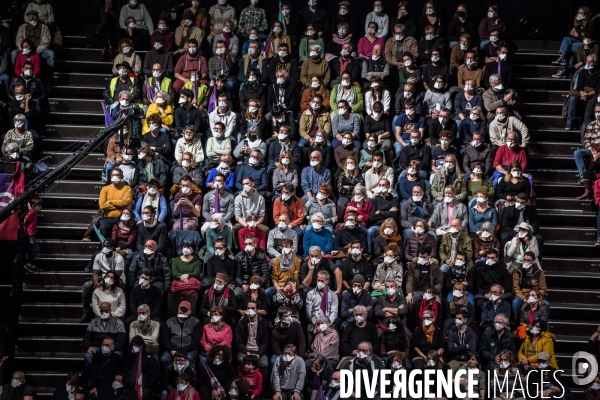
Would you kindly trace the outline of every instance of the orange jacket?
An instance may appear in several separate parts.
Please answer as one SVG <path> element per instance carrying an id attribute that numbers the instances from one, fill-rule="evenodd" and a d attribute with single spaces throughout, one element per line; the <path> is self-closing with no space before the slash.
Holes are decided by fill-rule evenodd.
<path id="1" fill-rule="evenodd" d="M 279 197 L 274 201 L 273 210 L 273 215 L 274 221 L 279 221 L 279 216 L 283 214 L 287 215 L 290 221 L 291 226 L 294 227 L 298 226 L 302 224 L 304 218 L 304 214 L 303 203 L 301 198 L 295 197 L 295 200 L 291 203 L 289 208 L 286 206 L 281 197 Z"/>

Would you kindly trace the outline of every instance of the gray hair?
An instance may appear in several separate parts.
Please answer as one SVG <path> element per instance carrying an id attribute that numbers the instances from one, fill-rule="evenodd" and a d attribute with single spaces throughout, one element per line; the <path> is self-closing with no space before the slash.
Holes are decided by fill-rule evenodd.
<path id="1" fill-rule="evenodd" d="M 395 25 L 394 28 L 395 29 L 400 29 L 405 30 L 406 28 L 404 24 L 399 23 Z"/>
<path id="2" fill-rule="evenodd" d="M 147 304 L 143 304 L 139 306 L 138 305 L 137 311 L 144 311 L 149 312 L 151 311 L 148 305 Z"/>
<path id="3" fill-rule="evenodd" d="M 170 103 L 171 99 L 171 96 L 166 92 L 162 90 L 158 90 L 160 91 L 157 91 L 154 98 L 156 103 L 156 101 L 157 95 L 161 95 L 162 97 L 165 101 L 165 103 Z"/>
<path id="4" fill-rule="evenodd" d="M 27 121 L 27 119 L 25 115 L 23 114 L 16 114 L 13 119 L 13 121 L 19 120 L 23 121 Z"/>
<path id="5" fill-rule="evenodd" d="M 225 222 L 224 217 L 222 213 L 216 213 L 211 215 L 211 220 L 214 218 L 219 225 L 218 229 L 223 229 L 225 225 Z"/>
<path id="6" fill-rule="evenodd" d="M 505 290 L 503 286 L 499 284 L 494 284 L 490 287 L 494 288 L 492 287 L 498 287 L 501 294 L 502 296 L 505 292 Z"/>
<path id="7" fill-rule="evenodd" d="M 130 91 L 124 90 L 119 93 L 119 98 L 120 98 L 125 95 L 129 97 L 131 100 L 132 95 Z"/>
<path id="8" fill-rule="evenodd" d="M 509 323 L 509 319 L 506 315 L 502 313 L 497 313 L 495 317 L 501 317 L 503 319 L 504 323 L 504 324 L 508 324 Z"/>
<path id="9" fill-rule="evenodd" d="M 15 150 L 17 151 L 19 150 L 19 146 L 17 143 L 11 142 L 6 145 L 5 151 L 7 154 L 11 153 Z"/>
<path id="10" fill-rule="evenodd" d="M 309 250 L 309 253 L 315 251 L 319 252 L 320 254 L 322 251 L 322 249 L 318 246 L 311 246 Z"/>
<path id="11" fill-rule="evenodd" d="M 314 217 L 320 218 L 323 222 L 325 221 L 325 217 L 324 216 L 321 212 L 316 212 L 318 213 L 314 213 L 311 217 L 311 222 L 316 218 Z"/>
<path id="12" fill-rule="evenodd" d="M 497 74 L 491 74 L 489 78 L 489 83 L 491 84 L 496 82 L 502 78 Z"/>
<path id="13" fill-rule="evenodd" d="M 359 190 L 366 199 L 367 197 L 367 191 L 365 186 L 361 184 L 356 184 L 353 190 L 355 191 Z"/>
<path id="14" fill-rule="evenodd" d="M 366 307 L 362 305 L 356 305 L 353 309 L 353 313 L 355 314 L 360 311 L 362 311 L 366 316 L 367 312 Z"/>
<path id="15" fill-rule="evenodd" d="M 276 73 L 280 73 L 284 74 L 284 78 L 287 79 L 289 78 L 289 73 L 284 69 L 280 69 L 282 70 L 277 70 Z"/>
<path id="16" fill-rule="evenodd" d="M 429 310 L 425 310 L 423 313 L 423 318 L 427 315 L 428 315 L 433 319 L 435 319 L 435 315 L 434 315 L 433 311 Z"/>
<path id="17" fill-rule="evenodd" d="M 372 355 L 373 351 L 373 346 L 371 342 L 367 341 L 363 341 L 359 343 L 357 347 L 364 343 L 365 343 L 369 346 L 369 350 Z"/>
<path id="18" fill-rule="evenodd" d="M 321 46 L 319 45 L 311 45 L 310 48 L 311 52 L 313 50 L 319 52 L 323 51 L 322 50 Z"/>
<path id="19" fill-rule="evenodd" d="M 323 315 L 323 316 L 318 317 L 316 320 L 316 325 L 323 323 L 325 323 L 329 325 L 331 325 L 331 321 L 330 321 L 329 317 Z"/>
<path id="20" fill-rule="evenodd" d="M 474 111 L 480 111 L 478 112 L 482 113 L 482 108 L 478 106 L 474 106 L 471 108 L 471 112 Z"/>
<path id="21" fill-rule="evenodd" d="M 396 287 L 397 285 L 395 280 L 391 278 L 387 278 L 384 283 L 384 284 L 387 283 L 393 283 Z"/>

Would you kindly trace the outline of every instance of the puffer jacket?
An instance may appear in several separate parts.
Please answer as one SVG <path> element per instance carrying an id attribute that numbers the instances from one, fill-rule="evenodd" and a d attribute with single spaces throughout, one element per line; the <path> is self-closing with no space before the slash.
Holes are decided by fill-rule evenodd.
<path id="1" fill-rule="evenodd" d="M 418 256 L 418 248 L 420 244 L 418 237 L 414 233 L 409 235 L 405 238 L 405 242 L 404 255 L 406 262 L 410 261 L 414 258 Z M 423 245 L 429 246 L 431 249 L 430 257 L 437 258 L 437 245 L 435 239 L 431 234 L 427 234 L 424 241 Z"/>
<path id="2" fill-rule="evenodd" d="M 268 266 L 266 251 L 263 249 L 256 248 L 254 257 L 250 259 L 245 251 L 238 253 L 235 257 L 236 285 L 240 286 L 243 284 L 249 285 L 249 281 L 252 276 L 257 275 L 261 277 L 264 285 L 269 281 L 269 264 Z"/>
<path id="3" fill-rule="evenodd" d="M 532 335 L 527 334 L 523 343 L 522 344 L 517 356 L 518 361 L 524 359 L 522 358 L 527 358 L 530 363 L 538 364 L 537 355 L 542 352 L 546 352 L 550 355 L 549 366 L 558 369 L 557 362 L 554 353 L 554 342 L 555 338 L 553 334 L 547 331 L 545 331 L 540 334 L 536 343 L 536 349 L 535 354 L 531 355 L 526 353 L 527 350 L 531 344 L 532 340 Z"/>
<path id="4" fill-rule="evenodd" d="M 128 287 L 133 288 L 136 281 L 140 278 L 142 271 L 146 268 L 152 269 L 153 273 L 152 282 L 163 282 L 164 284 L 163 292 L 168 294 L 171 283 L 171 272 L 165 256 L 157 252 L 152 260 L 147 260 L 144 254 L 138 254 L 133 260 L 129 269 L 127 281 Z"/>

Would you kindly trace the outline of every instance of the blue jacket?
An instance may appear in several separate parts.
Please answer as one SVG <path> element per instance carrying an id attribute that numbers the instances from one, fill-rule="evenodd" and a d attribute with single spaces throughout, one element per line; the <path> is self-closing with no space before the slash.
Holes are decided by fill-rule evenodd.
<path id="1" fill-rule="evenodd" d="M 225 189 L 230 190 L 228 191 L 233 191 L 234 186 L 235 182 L 234 172 L 230 171 L 226 176 L 226 180 Z M 212 168 L 214 169 L 211 169 L 206 180 L 205 185 L 208 185 L 208 183 L 214 182 L 215 177 L 218 172 L 217 168 Z"/>
<path id="2" fill-rule="evenodd" d="M 166 200 L 164 196 L 160 195 L 160 197 L 157 211 L 157 215 L 158 221 L 164 221 L 167 215 L 168 209 Z M 141 217 L 142 210 L 142 206 L 145 195 L 140 195 L 137 200 L 134 212 L 136 222 L 142 221 L 142 215 Z"/>
<path id="3" fill-rule="evenodd" d="M 304 257 L 309 257 L 309 250 L 311 246 L 319 246 L 324 254 L 331 254 L 333 247 L 334 240 L 332 235 L 327 229 L 323 228 L 318 232 L 311 228 L 306 230 L 304 234 L 303 239 Z"/>
<path id="4" fill-rule="evenodd" d="M 475 209 L 475 207 L 469 208 L 469 228 L 470 232 L 476 232 L 480 230 L 483 223 L 487 222 L 491 222 L 495 229 L 498 224 L 498 213 L 494 207 L 490 207 L 482 214 Z"/>
<path id="5" fill-rule="evenodd" d="M 502 300 L 495 310 L 491 301 L 487 301 L 483 304 L 482 309 L 482 313 L 481 322 L 489 323 L 493 323 L 494 319 L 496 315 L 502 313 L 508 318 L 510 318 L 511 312 L 511 303 L 503 298 Z"/>
<path id="6" fill-rule="evenodd" d="M 243 165 L 239 170 L 236 178 L 235 185 L 238 190 L 242 190 L 243 188 L 242 182 L 245 177 L 251 177 L 254 181 L 254 188 L 259 192 L 268 190 L 267 189 L 268 180 L 267 175 L 266 168 L 262 167 L 255 168 L 249 165 Z"/>
<path id="7" fill-rule="evenodd" d="M 305 195 L 310 191 L 314 197 L 317 193 L 321 184 L 325 183 L 331 185 L 331 174 L 329 170 L 322 165 L 317 172 L 313 167 L 308 166 L 303 168 L 301 176 L 301 186 Z"/>

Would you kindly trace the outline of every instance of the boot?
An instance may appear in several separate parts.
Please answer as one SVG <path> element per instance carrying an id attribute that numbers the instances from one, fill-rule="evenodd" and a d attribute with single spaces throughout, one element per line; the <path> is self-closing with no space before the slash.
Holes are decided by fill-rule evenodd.
<path id="1" fill-rule="evenodd" d="M 88 322 L 89 320 L 89 316 L 88 312 L 84 309 L 83 308 L 83 313 L 81 317 L 79 318 L 78 322 L 81 323 Z"/>
<path id="2" fill-rule="evenodd" d="M 584 189 L 584 193 L 580 196 L 577 197 L 578 200 L 592 199 L 592 192 L 591 181 L 586 179 L 583 180 Z"/>

